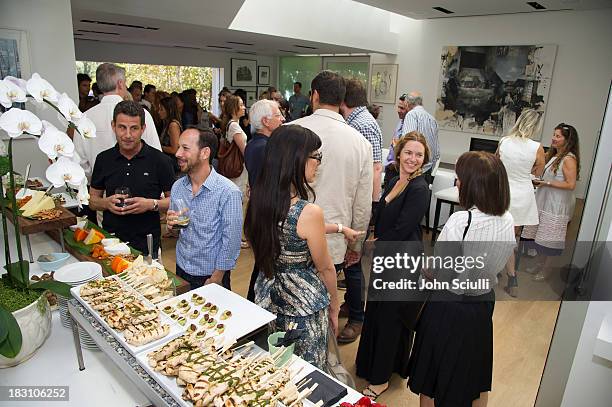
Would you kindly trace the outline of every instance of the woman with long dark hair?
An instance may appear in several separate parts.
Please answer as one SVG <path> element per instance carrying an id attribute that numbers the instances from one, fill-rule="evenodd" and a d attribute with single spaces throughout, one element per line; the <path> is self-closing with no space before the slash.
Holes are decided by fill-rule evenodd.
<path id="1" fill-rule="evenodd" d="M 509 211 L 510 201 L 510 190 L 507 173 L 501 160 L 493 154 L 485 152 L 467 152 L 460 156 L 456 165 L 460 205 L 467 210 L 453 213 L 449 218 L 436 242 L 435 258 L 454 259 L 449 265 L 434 265 L 423 271 L 420 286 L 427 281 L 445 288 L 432 291 L 428 301 L 424 307 L 416 327 L 416 335 L 410 358 L 408 386 L 413 393 L 420 394 L 420 407 L 451 407 L 486 406 L 492 382 L 493 354 L 493 314 L 495 299 L 493 288 L 497 282 L 497 273 L 504 268 L 516 245 L 514 234 L 514 221 Z M 476 263 L 469 265 L 465 262 L 470 257 L 476 259 Z"/>
<path id="2" fill-rule="evenodd" d="M 160 140 L 163 152 L 171 158 L 176 175 L 179 172 L 177 160 L 175 156 L 179 146 L 179 137 L 182 131 L 180 116 L 175 102 L 172 97 L 167 97 L 160 100 L 158 112 L 162 125 L 162 131 L 160 135 Z"/>
<path id="3" fill-rule="evenodd" d="M 536 197 L 539 219 L 539 225 L 525 227 L 521 237 L 525 240 L 535 240 L 535 245 L 539 255 L 544 257 L 542 263 L 531 269 L 527 269 L 528 272 L 535 272 L 534 280 L 541 281 L 546 279 L 550 270 L 552 256 L 560 256 L 564 250 L 567 231 L 567 226 L 573 215 L 576 199 L 574 193 L 576 181 L 579 177 L 580 169 L 579 138 L 576 130 L 573 126 L 561 123 L 555 127 L 550 147 L 546 155 L 546 164 L 541 178 L 532 181 L 537 186 Z"/>
<path id="4" fill-rule="evenodd" d="M 323 158 L 318 150 L 321 146 L 321 139 L 310 130 L 296 125 L 278 127 L 272 134 L 267 145 L 263 165 L 257 181 L 257 188 L 252 191 L 245 220 L 245 234 L 252 247 L 257 265 L 260 271 L 255 287 L 255 299 L 258 304 L 276 314 L 275 327 L 276 331 L 287 331 L 294 322 L 303 333 L 296 343 L 295 353 L 319 368 L 323 368 L 326 363 L 329 325 L 337 332 L 339 306 L 336 288 L 336 272 L 329 253 L 325 236 L 327 230 L 334 230 L 337 225 L 325 225 L 322 208 L 308 201 L 315 194 L 309 184 L 314 181 L 318 166 Z"/>
<path id="5" fill-rule="evenodd" d="M 242 100 L 240 97 L 233 95 L 227 95 L 222 108 L 221 125 L 221 131 L 223 135 L 229 143 L 235 143 L 243 156 L 247 141 L 247 136 L 240 126 L 239 123 L 240 118 L 245 114 L 246 109 Z M 238 177 L 231 179 L 240 189 L 245 197 L 246 187 L 248 180 L 248 174 L 245 168 Z"/>

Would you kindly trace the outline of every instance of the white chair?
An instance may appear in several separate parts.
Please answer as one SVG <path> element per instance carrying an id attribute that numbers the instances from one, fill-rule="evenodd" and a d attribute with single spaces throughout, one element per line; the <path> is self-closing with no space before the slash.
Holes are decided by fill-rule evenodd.
<path id="1" fill-rule="evenodd" d="M 431 243 L 433 247 L 435 241 L 435 237 L 439 227 L 439 223 L 441 207 L 442 204 L 445 203 L 450 205 L 450 209 L 449 216 L 454 212 L 454 207 L 459 204 L 459 192 L 457 186 L 453 186 L 439 191 L 434 194 L 436 201 L 436 206 L 435 210 L 434 223 L 432 231 L 432 236 Z"/>

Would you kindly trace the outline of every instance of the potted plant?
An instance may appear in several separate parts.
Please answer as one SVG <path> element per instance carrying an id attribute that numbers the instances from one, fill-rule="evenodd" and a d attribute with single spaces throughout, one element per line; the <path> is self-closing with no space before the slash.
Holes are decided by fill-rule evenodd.
<path id="1" fill-rule="evenodd" d="M 78 189 L 77 197 L 80 205 L 88 203 L 87 182 L 83 169 L 78 165 L 78 158 L 74 153 L 74 146 L 69 136 L 46 121 L 42 121 L 33 113 L 20 107 L 30 98 L 40 105 L 49 106 L 59 113 L 59 117 L 68 122 L 67 129 L 73 129 L 76 137 L 95 137 L 95 125 L 79 111 L 77 105 L 64 93 L 60 95 L 51 84 L 35 73 L 28 81 L 8 76 L 0 81 L 0 103 L 4 109 L 0 116 L 0 128 L 9 135 L 8 152 L 0 140 L 0 176 L 8 177 L 7 189 L 2 183 L 0 196 L 5 262 L 5 272 L 0 279 L 0 367 L 14 366 L 26 360 L 43 344 L 50 332 L 51 315 L 45 294 L 47 290 L 66 297 L 70 297 L 70 285 L 55 281 L 42 281 L 31 283 L 29 277 L 29 263 L 23 259 L 18 221 L 19 211 L 16 199 L 15 173 L 13 163 L 13 140 L 26 134 L 38 138 L 38 146 L 47 156 L 52 164 L 46 170 L 46 177 L 56 188 L 64 185 Z M 6 211 L 12 212 L 15 239 L 9 240 Z M 15 248 L 17 259 L 11 260 L 11 246 Z"/>

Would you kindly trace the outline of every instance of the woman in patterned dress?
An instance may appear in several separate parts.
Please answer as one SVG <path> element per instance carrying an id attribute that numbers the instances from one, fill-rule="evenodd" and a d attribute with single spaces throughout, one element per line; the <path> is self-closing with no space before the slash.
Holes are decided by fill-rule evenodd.
<path id="1" fill-rule="evenodd" d="M 324 224 L 323 209 L 307 200 L 315 194 L 309 184 L 314 181 L 317 168 L 323 158 L 318 150 L 321 146 L 321 139 L 310 130 L 296 125 L 278 127 L 272 134 L 267 145 L 263 165 L 257 182 L 258 188 L 252 191 L 245 221 L 245 234 L 253 249 L 256 263 L 261 271 L 255 285 L 255 302 L 261 306 L 276 314 L 275 331 L 287 331 L 294 322 L 303 333 L 295 345 L 294 353 L 321 369 L 324 368 L 327 359 L 328 327 L 337 332 L 339 306 L 336 288 L 336 272 L 327 247 L 325 233 L 342 232 L 348 239 L 355 239 L 362 234 L 340 225 Z"/>
<path id="2" fill-rule="evenodd" d="M 567 226 L 573 215 L 575 200 L 574 192 L 580 169 L 578 134 L 574 126 L 562 123 L 555 127 L 550 147 L 546 156 L 546 164 L 541 178 L 533 181 L 537 187 L 536 196 L 539 218 L 539 225 L 525 227 L 521 236 L 523 240 L 535 240 L 535 245 L 539 255 L 543 256 L 543 263 L 527 271 L 535 271 L 534 280 L 539 281 L 545 280 L 550 269 L 551 257 L 561 255 L 565 246 Z"/>

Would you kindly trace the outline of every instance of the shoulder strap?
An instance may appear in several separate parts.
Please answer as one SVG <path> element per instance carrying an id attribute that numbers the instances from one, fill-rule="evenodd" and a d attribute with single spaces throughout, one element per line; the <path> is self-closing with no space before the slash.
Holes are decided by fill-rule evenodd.
<path id="1" fill-rule="evenodd" d="M 467 233 L 471 224 L 472 216 L 472 215 L 471 211 L 468 211 L 468 221 L 463 233 L 462 240 L 463 241 L 464 241 Z"/>

